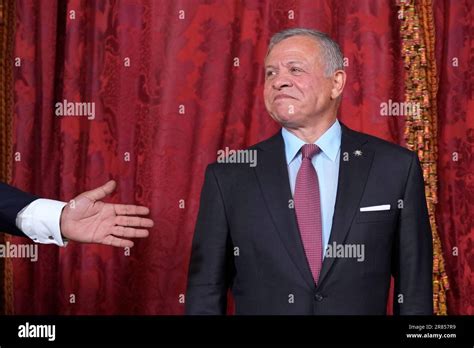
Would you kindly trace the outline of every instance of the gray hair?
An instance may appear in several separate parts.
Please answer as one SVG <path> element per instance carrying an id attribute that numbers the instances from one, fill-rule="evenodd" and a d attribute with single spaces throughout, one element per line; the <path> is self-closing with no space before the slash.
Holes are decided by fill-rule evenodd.
<path id="1" fill-rule="evenodd" d="M 278 32 L 271 37 L 267 53 L 267 57 L 273 47 L 273 46 L 286 39 L 295 36 L 307 36 L 316 40 L 321 49 L 322 59 L 326 66 L 325 73 L 326 77 L 331 76 L 335 71 L 344 69 L 343 55 L 338 44 L 325 33 L 315 30 L 303 28 L 291 28 Z"/>

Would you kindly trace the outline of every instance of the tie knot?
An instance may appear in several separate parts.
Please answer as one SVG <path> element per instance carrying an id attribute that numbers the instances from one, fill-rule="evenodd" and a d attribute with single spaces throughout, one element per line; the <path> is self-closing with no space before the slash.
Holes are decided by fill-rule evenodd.
<path id="1" fill-rule="evenodd" d="M 320 149 L 317 145 L 313 144 L 306 144 L 302 146 L 301 150 L 303 159 L 307 158 L 311 160 L 313 156 L 317 154 L 320 150 Z"/>

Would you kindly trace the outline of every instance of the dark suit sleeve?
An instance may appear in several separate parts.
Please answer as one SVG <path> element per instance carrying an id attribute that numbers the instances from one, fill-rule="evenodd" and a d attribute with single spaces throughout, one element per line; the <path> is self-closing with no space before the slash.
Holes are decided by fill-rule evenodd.
<path id="1" fill-rule="evenodd" d="M 20 236 L 25 236 L 16 226 L 15 221 L 18 213 L 26 206 L 39 197 L 31 195 L 6 184 L 0 182 L 0 232 L 5 232 Z"/>
<path id="2" fill-rule="evenodd" d="M 422 170 L 417 156 L 414 152 L 411 164 L 400 214 L 399 226 L 394 245 L 393 262 L 393 274 L 395 282 L 394 315 L 433 315 L 432 263 L 433 258 L 432 245 L 432 237 L 427 207 Z"/>
<path id="3" fill-rule="evenodd" d="M 221 315 L 226 314 L 227 300 L 227 291 L 229 286 L 231 246 L 229 231 L 222 195 L 211 164 L 206 171 L 204 183 L 201 195 L 201 200 L 192 246 L 191 258 L 189 267 L 185 310 L 187 314 L 198 314 Z"/>

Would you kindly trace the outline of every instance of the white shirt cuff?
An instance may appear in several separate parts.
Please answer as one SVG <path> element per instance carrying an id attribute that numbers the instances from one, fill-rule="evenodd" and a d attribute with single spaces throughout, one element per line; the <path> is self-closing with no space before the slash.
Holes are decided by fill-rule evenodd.
<path id="1" fill-rule="evenodd" d="M 67 242 L 62 238 L 60 228 L 60 218 L 63 207 L 67 204 L 64 202 L 46 199 L 37 199 L 24 208 L 17 214 L 16 225 L 21 231 L 35 242 L 45 244 L 55 244 L 59 246 L 66 246 Z"/>

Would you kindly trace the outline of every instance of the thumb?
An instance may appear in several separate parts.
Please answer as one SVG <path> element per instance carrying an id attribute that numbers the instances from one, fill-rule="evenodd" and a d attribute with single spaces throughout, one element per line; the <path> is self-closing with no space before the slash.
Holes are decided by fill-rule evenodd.
<path id="1" fill-rule="evenodd" d="M 116 183 L 114 180 L 110 180 L 105 184 L 99 187 L 89 191 L 83 193 L 82 195 L 93 201 L 97 201 L 102 199 L 113 192 L 114 191 L 116 187 Z"/>

